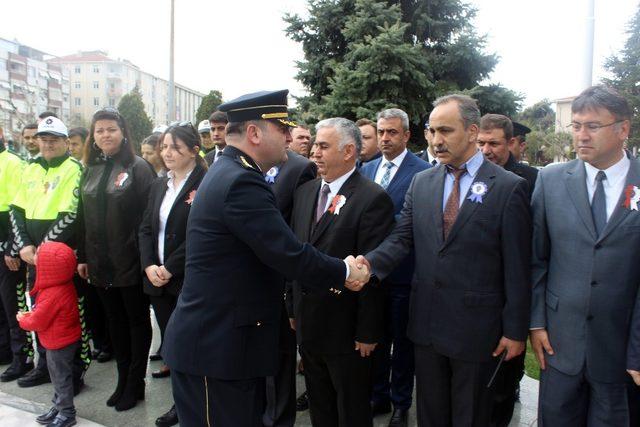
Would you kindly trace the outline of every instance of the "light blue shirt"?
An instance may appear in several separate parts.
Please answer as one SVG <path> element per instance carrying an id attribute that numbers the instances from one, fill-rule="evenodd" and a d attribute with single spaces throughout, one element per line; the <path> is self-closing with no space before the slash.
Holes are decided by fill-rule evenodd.
<path id="1" fill-rule="evenodd" d="M 460 179 L 460 191 L 459 206 L 461 206 L 467 196 L 469 189 L 473 183 L 478 171 L 484 160 L 483 152 L 477 151 L 475 155 L 470 158 L 467 162 L 459 167 L 466 167 L 466 171 Z M 444 212 L 448 198 L 453 189 L 454 181 L 454 177 L 452 173 L 447 172 L 444 183 L 442 210 Z"/>

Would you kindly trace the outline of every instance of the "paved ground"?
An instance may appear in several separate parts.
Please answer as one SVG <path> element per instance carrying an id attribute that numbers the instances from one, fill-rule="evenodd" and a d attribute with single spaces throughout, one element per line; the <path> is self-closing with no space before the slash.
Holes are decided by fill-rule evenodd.
<path id="1" fill-rule="evenodd" d="M 78 425 L 82 427 L 119 426 L 135 427 L 154 426 L 154 419 L 171 407 L 170 379 L 153 379 L 150 375 L 151 371 L 159 368 L 161 362 L 150 362 L 146 391 L 146 400 L 131 410 L 120 413 L 106 406 L 105 402 L 115 387 L 115 362 L 101 363 L 93 362 L 85 377 L 86 387 L 74 400 L 80 418 Z M 49 407 L 53 391 L 51 384 L 26 389 L 18 387 L 16 381 L 9 383 L 0 383 L 0 426 L 5 427 L 21 427 L 40 426 L 34 420 L 35 416 L 45 412 Z M 510 427 L 529 427 L 535 424 L 538 382 L 525 376 L 521 384 L 521 404 L 517 404 L 515 415 Z M 298 413 L 297 426 L 304 427 L 311 426 L 308 411 Z M 382 427 L 387 425 L 389 416 L 381 416 L 374 420 L 374 427 Z M 410 416 L 410 425 L 416 426 L 415 408 L 411 407 Z M 154 343 L 151 348 L 156 349 L 158 334 L 157 325 L 154 329 Z M 302 378 L 298 377 L 298 388 L 303 389 Z"/>

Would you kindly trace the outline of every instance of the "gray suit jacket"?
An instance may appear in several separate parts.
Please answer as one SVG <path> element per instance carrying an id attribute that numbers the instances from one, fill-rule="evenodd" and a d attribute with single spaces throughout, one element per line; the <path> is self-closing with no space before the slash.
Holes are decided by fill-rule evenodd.
<path id="1" fill-rule="evenodd" d="M 493 351 L 502 335 L 515 340 L 524 341 L 527 335 L 530 304 L 530 263 L 531 221 L 528 200 L 528 188 L 525 180 L 485 160 L 473 181 L 486 183 L 488 190 L 481 203 L 465 200 L 446 240 L 443 240 L 442 219 L 443 215 L 442 202 L 446 168 L 441 165 L 426 170 L 415 175 L 406 194 L 405 203 L 394 231 L 377 249 L 366 255 L 375 274 L 383 280 L 414 246 L 416 266 L 412 281 L 407 335 L 413 342 L 422 345 L 433 345 L 436 351 L 451 358 L 476 362 L 491 360 Z"/>
<path id="2" fill-rule="evenodd" d="M 565 164 L 546 167 L 539 173 L 532 201 L 534 228 L 532 266 L 533 294 L 531 328 L 546 328 L 555 354 L 546 356 L 548 363 L 557 370 L 570 375 L 578 374 L 585 365 L 587 374 L 595 380 L 609 383 L 627 381 L 625 358 L 631 316 L 637 296 L 640 280 L 640 264 L 637 259 L 640 242 L 640 212 L 624 207 L 625 194 L 623 190 L 620 200 L 600 237 L 596 236 L 587 192 L 585 165 L 580 159 Z M 640 162 L 632 160 L 625 184 L 640 186 Z"/>

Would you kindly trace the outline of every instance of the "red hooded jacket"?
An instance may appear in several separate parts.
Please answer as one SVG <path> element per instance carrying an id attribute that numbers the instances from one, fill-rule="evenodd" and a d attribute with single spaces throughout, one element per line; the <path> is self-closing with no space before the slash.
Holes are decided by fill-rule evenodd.
<path id="1" fill-rule="evenodd" d="M 36 280 L 34 288 L 29 292 L 32 296 L 37 294 L 36 303 L 31 313 L 23 317 L 19 322 L 21 328 L 30 331 L 36 331 L 44 348 L 51 350 L 63 348 L 81 339 L 81 330 L 76 290 L 72 281 L 77 265 L 76 257 L 72 249 L 63 243 L 55 242 L 45 242 L 38 248 L 36 264 Z"/>

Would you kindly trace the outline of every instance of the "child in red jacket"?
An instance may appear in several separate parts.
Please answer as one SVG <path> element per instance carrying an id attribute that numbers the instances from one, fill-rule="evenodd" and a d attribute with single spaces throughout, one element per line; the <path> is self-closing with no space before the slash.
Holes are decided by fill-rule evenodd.
<path id="1" fill-rule="evenodd" d="M 47 366 L 54 388 L 53 407 L 46 413 L 36 418 L 37 422 L 52 427 L 68 427 L 76 424 L 76 413 L 73 401 L 72 362 L 81 337 L 81 330 L 76 291 L 72 281 L 77 263 L 75 254 L 67 245 L 57 242 L 45 242 L 38 248 L 36 260 L 36 283 L 30 294 L 37 294 L 37 303 L 30 312 L 18 312 L 17 319 L 22 329 L 37 332 L 42 345 L 46 350 Z"/>

